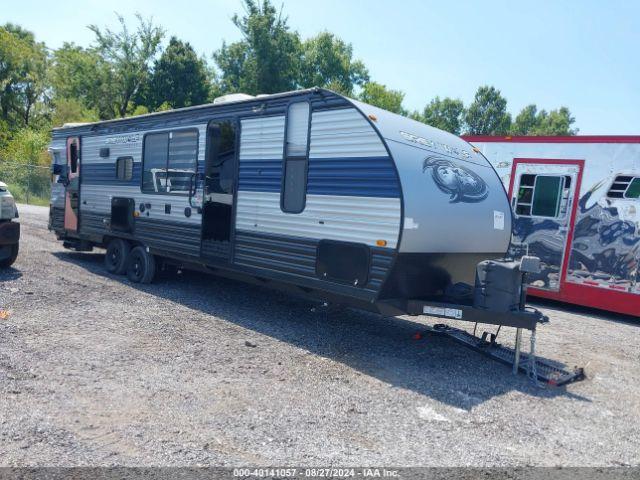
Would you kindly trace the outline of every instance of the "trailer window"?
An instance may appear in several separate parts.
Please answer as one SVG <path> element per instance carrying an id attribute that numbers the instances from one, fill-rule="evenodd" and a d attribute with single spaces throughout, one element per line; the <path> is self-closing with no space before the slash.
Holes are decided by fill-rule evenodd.
<path id="1" fill-rule="evenodd" d="M 233 193 L 236 165 L 236 129 L 235 122 L 232 121 L 212 122 L 208 128 L 208 149 L 207 158 L 205 166 L 205 174 L 208 193 Z"/>
<path id="2" fill-rule="evenodd" d="M 516 208 L 516 214 L 520 216 L 557 217 L 566 214 L 570 191 L 571 177 L 565 176 L 536 175 L 532 174 L 523 174 L 520 179 Z"/>
<path id="3" fill-rule="evenodd" d="M 69 147 L 70 163 L 70 167 L 71 173 L 77 173 L 78 162 L 79 156 L 78 148 L 78 144 L 76 140 L 73 140 Z"/>
<path id="4" fill-rule="evenodd" d="M 133 158 L 129 156 L 125 157 L 121 157 L 117 158 L 116 163 L 116 178 L 119 180 L 128 181 L 132 179 L 133 167 Z"/>
<path id="5" fill-rule="evenodd" d="M 640 177 L 637 177 L 633 179 L 633 180 L 630 184 L 625 193 L 625 198 L 629 198 L 634 199 L 640 198 Z"/>
<path id="6" fill-rule="evenodd" d="M 308 167 L 310 109 L 309 102 L 297 102 L 291 104 L 288 108 L 286 120 L 286 128 L 284 174 L 281 198 L 281 209 L 288 213 L 299 213 L 304 210 L 306 199 L 306 190 Z"/>
<path id="7" fill-rule="evenodd" d="M 286 131 L 287 129 L 286 152 L 286 157 L 306 157 L 309 137 L 309 118 L 310 106 L 308 102 L 297 102 L 290 105 L 288 109 Z"/>
<path id="8" fill-rule="evenodd" d="M 198 141 L 198 134 L 196 129 L 191 129 L 145 135 L 144 142 L 142 191 L 151 192 L 174 193 L 184 193 L 188 192 L 192 177 L 196 173 Z"/>
<path id="9" fill-rule="evenodd" d="M 608 191 L 607 196 L 610 198 L 619 198 L 634 199 L 640 197 L 640 177 L 635 177 L 628 175 L 618 175 L 615 179 Z"/>

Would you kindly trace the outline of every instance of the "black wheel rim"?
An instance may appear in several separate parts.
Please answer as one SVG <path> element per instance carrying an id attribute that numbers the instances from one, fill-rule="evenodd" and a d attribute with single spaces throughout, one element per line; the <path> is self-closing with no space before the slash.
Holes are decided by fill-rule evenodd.
<path id="1" fill-rule="evenodd" d="M 137 280 L 141 278 L 142 276 L 142 269 L 143 271 L 142 261 L 139 255 L 135 255 L 133 259 L 131 267 L 132 271 L 132 277 Z"/>
<path id="2" fill-rule="evenodd" d="M 116 268 L 120 260 L 121 254 L 120 249 L 114 247 L 113 249 L 112 247 L 110 254 L 108 255 L 108 259 L 111 267 Z"/>

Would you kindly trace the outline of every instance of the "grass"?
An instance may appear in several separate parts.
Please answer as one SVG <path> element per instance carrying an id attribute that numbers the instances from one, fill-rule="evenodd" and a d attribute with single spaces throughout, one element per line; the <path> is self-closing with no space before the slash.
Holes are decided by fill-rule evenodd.
<path id="1" fill-rule="evenodd" d="M 48 206 L 50 202 L 50 198 L 48 195 L 44 196 L 35 194 L 32 192 L 29 193 L 27 202 L 27 193 L 25 188 L 20 185 L 16 184 L 8 184 L 7 186 L 17 203 L 25 203 L 33 205 L 44 206 Z"/>

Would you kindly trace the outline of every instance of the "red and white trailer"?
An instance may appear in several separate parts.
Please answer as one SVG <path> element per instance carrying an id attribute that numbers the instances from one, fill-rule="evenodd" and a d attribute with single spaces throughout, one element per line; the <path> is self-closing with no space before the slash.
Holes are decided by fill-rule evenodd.
<path id="1" fill-rule="evenodd" d="M 466 140 L 479 149 L 496 169 L 509 195 L 514 217 L 512 242 L 509 250 L 514 257 L 528 254 L 541 257 L 544 271 L 530 279 L 529 294 L 640 317 L 640 136 L 465 136 Z"/>

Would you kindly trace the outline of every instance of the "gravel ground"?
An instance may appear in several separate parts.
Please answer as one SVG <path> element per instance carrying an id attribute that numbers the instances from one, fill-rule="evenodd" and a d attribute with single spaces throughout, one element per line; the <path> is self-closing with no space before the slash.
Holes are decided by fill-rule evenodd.
<path id="1" fill-rule="evenodd" d="M 0 273 L 0 306 L 11 314 L 0 322 L 0 465 L 22 466 L 53 465 L 317 465 L 474 466 L 611 466 L 640 464 L 640 321 L 548 304 L 542 307 L 553 321 L 538 331 L 538 353 L 570 365 L 586 365 L 588 380 L 562 388 L 537 388 L 522 375 L 513 377 L 508 368 L 438 336 L 412 339 L 423 323 L 436 323 L 434 318 L 385 318 L 352 310 L 329 315 L 314 310 L 309 303 L 261 288 L 195 273 L 185 273 L 142 287 L 102 270 L 103 254 L 67 252 L 48 230 L 46 208 L 21 206 L 22 233 L 21 253 L 13 269 Z M 503 329 L 506 339 L 512 337 L 512 329 Z"/>

